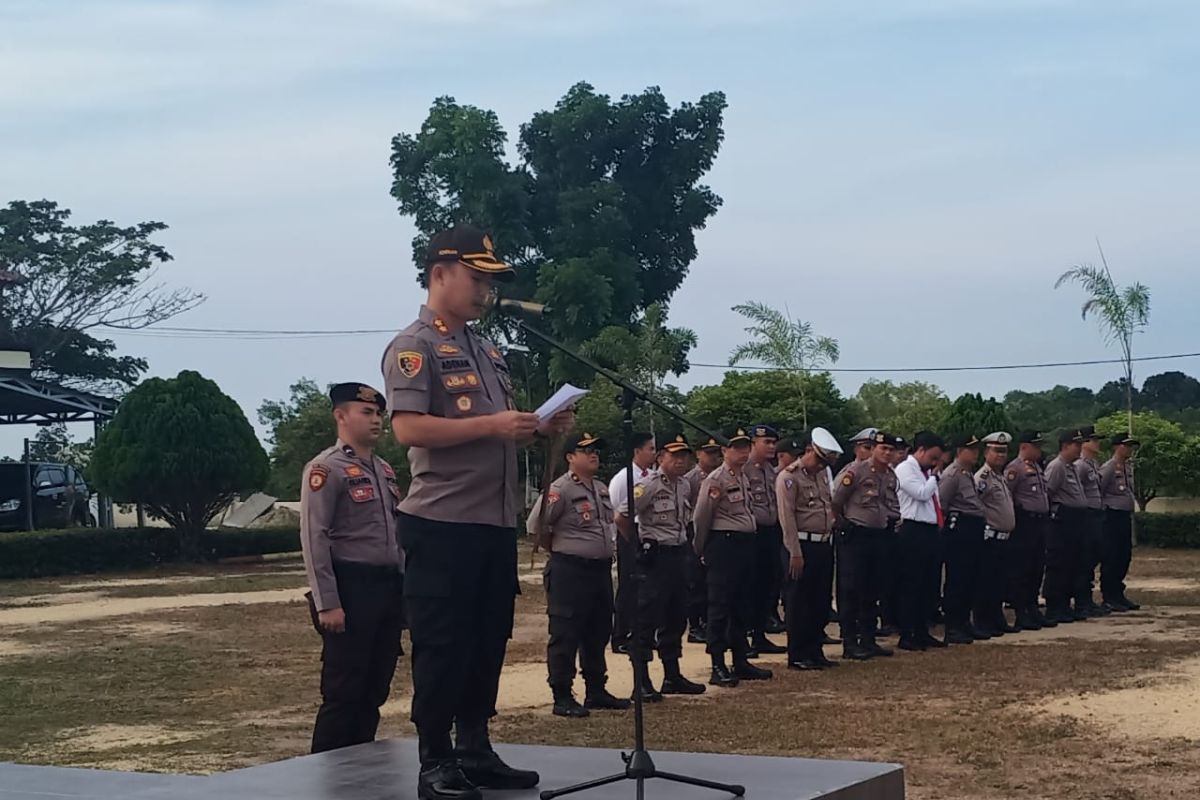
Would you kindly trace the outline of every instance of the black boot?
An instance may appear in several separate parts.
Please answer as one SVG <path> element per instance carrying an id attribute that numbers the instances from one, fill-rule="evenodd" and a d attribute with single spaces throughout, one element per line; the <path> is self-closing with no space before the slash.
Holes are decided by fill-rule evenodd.
<path id="1" fill-rule="evenodd" d="M 488 733 L 487 720 L 477 723 L 467 724 L 456 722 L 457 740 L 456 753 L 462 765 L 462 771 L 470 782 L 481 788 L 503 790 L 531 789 L 539 783 L 540 777 L 536 771 L 514 769 L 501 760 L 492 747 Z"/>
<path id="2" fill-rule="evenodd" d="M 976 637 L 965 630 L 958 628 L 952 628 L 947 630 L 945 638 L 945 643 L 950 644 L 971 644 L 975 642 Z"/>
<path id="3" fill-rule="evenodd" d="M 644 703 L 657 703 L 663 701 L 663 696 L 654 686 L 648 675 L 648 664 L 635 665 L 635 674 L 640 673 L 640 680 L 642 688 L 642 698 Z M 636 696 L 636 686 L 633 694 L 630 699 Z"/>
<path id="4" fill-rule="evenodd" d="M 594 710 L 628 710 L 632 704 L 630 700 L 616 697 L 607 691 L 603 682 L 597 685 L 588 685 L 585 696 L 584 708 Z"/>
<path id="5" fill-rule="evenodd" d="M 769 614 L 764 627 L 765 633 L 772 634 L 779 634 L 786 632 L 786 626 L 779 616 L 777 611 L 772 610 Z"/>
<path id="6" fill-rule="evenodd" d="M 554 699 L 553 715 L 571 718 L 584 718 L 590 715 L 588 709 L 578 703 L 569 687 L 552 687 Z"/>
<path id="7" fill-rule="evenodd" d="M 706 690 L 703 685 L 690 681 L 681 674 L 678 659 L 663 659 L 664 671 L 664 677 L 661 690 L 662 695 L 674 694 L 679 695 L 696 695 L 703 694 Z"/>
<path id="8" fill-rule="evenodd" d="M 704 625 L 698 622 L 691 622 L 689 626 L 687 639 L 689 643 L 700 644 L 706 643 L 706 631 Z"/>
<path id="9" fill-rule="evenodd" d="M 727 688 L 735 687 L 739 684 L 739 680 L 725 664 L 723 658 L 718 659 L 715 655 L 713 659 L 711 675 L 709 683 L 712 685 Z"/>
<path id="10" fill-rule="evenodd" d="M 899 649 L 910 652 L 923 652 L 927 648 L 919 642 L 915 636 L 906 633 L 901 635 L 898 645 Z"/>
<path id="11" fill-rule="evenodd" d="M 418 780 L 418 797 L 422 800 L 482 800 L 482 795 L 478 788 L 466 777 L 459 762 L 454 756 L 449 734 L 433 738 L 420 735 L 418 745 L 420 761 L 420 770 Z"/>
<path id="12" fill-rule="evenodd" d="M 733 669 L 734 675 L 741 680 L 768 680 L 772 678 L 773 674 L 770 670 L 758 667 L 752 664 L 744 658 L 739 660 L 735 658 Z"/>
<path id="13" fill-rule="evenodd" d="M 767 638 L 765 634 L 760 633 L 754 636 L 751 642 L 751 650 L 757 651 L 758 654 L 783 654 L 787 652 L 787 647 L 776 644 Z"/>
<path id="14" fill-rule="evenodd" d="M 871 653 L 860 646 L 856 644 L 843 644 L 842 660 L 849 660 L 864 661 L 873 658 Z"/>
<path id="15" fill-rule="evenodd" d="M 860 644 L 861 648 L 873 657 L 889 657 L 893 655 L 893 651 L 889 648 L 881 646 L 872 638 L 866 638 L 864 637 Z"/>

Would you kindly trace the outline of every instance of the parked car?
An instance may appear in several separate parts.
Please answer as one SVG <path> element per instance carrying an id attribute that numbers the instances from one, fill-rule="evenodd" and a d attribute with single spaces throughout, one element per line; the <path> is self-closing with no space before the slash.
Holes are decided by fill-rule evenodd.
<path id="1" fill-rule="evenodd" d="M 26 499 L 32 496 L 33 524 L 35 529 L 53 529 L 95 524 L 95 518 L 89 508 L 90 491 L 80 471 L 67 464 L 9 462 L 0 464 L 0 530 L 22 530 L 26 528 Z M 26 480 L 32 481 L 27 491 Z"/>

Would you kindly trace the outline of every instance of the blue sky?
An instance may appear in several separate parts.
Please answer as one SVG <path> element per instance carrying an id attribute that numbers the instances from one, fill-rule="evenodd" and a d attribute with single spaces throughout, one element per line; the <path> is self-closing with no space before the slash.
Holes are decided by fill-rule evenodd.
<path id="1" fill-rule="evenodd" d="M 9 0 L 0 10 L 0 200 L 51 198 L 74 210 L 78 221 L 160 219 L 172 227 L 160 238 L 176 257 L 160 278 L 207 293 L 208 302 L 174 323 L 196 327 L 399 328 L 411 321 L 420 298 L 408 257 L 412 229 L 389 196 L 389 138 L 418 127 L 435 95 L 494 109 L 510 132 L 581 79 L 614 96 L 659 84 L 674 104 L 717 88 L 727 93 L 726 142 L 708 181 L 726 203 L 699 237 L 700 256 L 674 302 L 672 321 L 699 332 L 695 362 L 722 363 L 743 334 L 731 304 L 758 298 L 782 305 L 841 342 L 843 367 L 867 367 L 1030 362 L 1095 358 L 1108 355 L 1092 324 L 1080 322 L 1078 291 L 1051 289 L 1061 270 L 1094 256 L 1099 235 L 1119 282 L 1143 280 L 1153 291 L 1152 326 L 1136 347 L 1145 354 L 1199 351 L 1193 318 L 1200 247 L 1200 5 L 1190 2 L 1119 3 L 1102 0 L 893 0 L 889 2 L 540 2 L 536 0 L 318 0 L 47 3 Z M 282 397 L 295 378 L 375 381 L 386 336 L 320 340 L 212 341 L 121 335 L 122 348 L 148 357 L 153 375 L 194 368 L 217 380 L 251 416 L 262 399 Z M 936 380 L 950 393 L 1102 384 L 1117 368 L 1087 369 L 896 376 Z M 1141 375 L 1173 367 L 1200 374 L 1200 363 L 1181 361 L 1150 365 Z M 682 383 L 719 381 L 721 370 L 696 368 Z M 849 393 L 867 376 L 847 374 L 838 381 Z"/>

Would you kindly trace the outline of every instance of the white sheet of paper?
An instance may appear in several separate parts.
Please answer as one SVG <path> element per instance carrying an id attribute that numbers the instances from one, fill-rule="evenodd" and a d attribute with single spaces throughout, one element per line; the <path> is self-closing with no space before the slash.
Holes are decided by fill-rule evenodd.
<path id="1" fill-rule="evenodd" d="M 538 407 L 535 412 L 543 424 L 556 414 L 573 406 L 579 399 L 588 394 L 588 390 L 578 388 L 568 383 L 559 388 L 555 393 Z"/>

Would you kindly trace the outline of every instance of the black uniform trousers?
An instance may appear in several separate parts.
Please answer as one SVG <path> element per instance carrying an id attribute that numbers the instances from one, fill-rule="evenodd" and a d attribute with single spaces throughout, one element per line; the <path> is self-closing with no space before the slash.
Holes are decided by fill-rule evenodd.
<path id="1" fill-rule="evenodd" d="M 782 529 L 777 523 L 773 525 L 758 526 L 755 537 L 756 557 L 754 586 L 756 591 L 756 613 L 751 625 L 751 634 L 760 635 L 766 634 L 768 618 L 778 614 L 779 602 L 784 576 L 784 567 L 781 559 L 782 543 Z"/>
<path id="2" fill-rule="evenodd" d="M 692 545 L 694 534 L 691 524 L 689 530 L 686 568 L 687 590 L 688 595 L 687 604 L 687 615 L 689 625 L 695 630 L 704 627 L 707 617 L 707 606 L 708 602 L 705 572 L 705 568 L 699 556 Z"/>
<path id="3" fill-rule="evenodd" d="M 637 543 L 628 540 L 623 536 L 618 536 L 616 544 L 618 582 L 616 592 L 614 622 L 612 628 L 612 643 L 614 647 L 628 643 L 631 636 L 633 619 L 637 611 L 636 591 L 634 585 L 634 571 L 638 553 Z"/>
<path id="4" fill-rule="evenodd" d="M 888 534 L 882 537 L 878 543 L 879 552 L 876 554 L 881 564 L 875 588 L 877 613 L 873 615 L 872 630 L 878 629 L 874 617 L 884 625 L 900 627 L 902 601 L 899 540 L 892 527 L 888 527 Z"/>
<path id="5" fill-rule="evenodd" d="M 1008 600 L 1013 607 L 1023 612 L 1037 609 L 1045 568 L 1047 537 L 1049 519 L 1047 514 L 1026 511 L 1017 506 L 1015 511 L 1016 525 L 1009 542 L 1010 568 L 1009 573 Z"/>
<path id="6" fill-rule="evenodd" d="M 952 511 L 948 516 L 944 539 L 945 549 L 945 590 L 944 609 L 947 628 L 962 630 L 967 628 L 979 585 L 980 571 L 980 561 L 985 523 L 984 517 Z"/>
<path id="7" fill-rule="evenodd" d="M 606 650 L 612 631 L 613 597 L 611 559 L 594 559 L 551 552 L 543 576 L 544 587 L 546 591 L 549 639 L 547 647 L 548 682 L 552 688 L 570 691 L 575 679 L 577 657 L 589 693 L 603 689 L 607 679 Z"/>
<path id="8" fill-rule="evenodd" d="M 321 681 L 322 703 L 317 714 L 312 739 L 312 753 L 374 741 L 380 717 L 379 709 L 387 699 L 401 647 L 403 620 L 403 577 L 398 568 L 349 562 L 333 562 L 341 605 L 347 622 L 344 633 L 328 633 L 320 628 L 315 607 L 309 594 L 310 612 L 315 626 L 323 638 Z"/>
<path id="9" fill-rule="evenodd" d="M 836 554 L 838 601 L 841 635 L 845 646 L 850 647 L 862 642 L 874 641 L 877 594 L 885 569 L 884 558 L 888 538 L 895 534 L 888 529 L 873 529 L 852 524 L 837 537 Z"/>
<path id="10" fill-rule="evenodd" d="M 792 662 L 821 655 L 824 631 L 828 619 L 833 581 L 833 547 L 832 540 L 821 543 L 801 540 L 800 545 L 805 564 L 800 578 L 794 579 L 789 576 L 785 585 L 785 605 L 787 632 L 788 660 Z"/>
<path id="11" fill-rule="evenodd" d="M 980 541 L 977 577 L 972 601 L 974 627 L 984 630 L 1001 630 L 1007 623 L 1003 609 L 1003 603 L 1008 581 L 1008 572 L 1011 563 L 1010 536 L 1008 532 L 1000 533 L 985 530 Z"/>
<path id="12" fill-rule="evenodd" d="M 641 580 L 638 596 L 639 624 L 641 644 L 640 653 L 646 661 L 652 660 L 652 654 L 656 649 L 663 660 L 678 660 L 682 655 L 682 642 L 687 623 L 687 568 L 690 552 L 695 552 L 691 546 L 686 544 L 671 546 L 659 545 L 653 548 L 648 561 L 639 562 L 636 568 Z"/>
<path id="13" fill-rule="evenodd" d="M 1101 591 L 1105 601 L 1111 602 L 1125 598 L 1125 581 L 1131 561 L 1133 512 L 1109 508 L 1105 512 L 1104 542 L 1100 580 Z"/>
<path id="14" fill-rule="evenodd" d="M 755 618 L 755 581 L 756 556 L 755 533 L 719 531 L 709 532 L 704 549 L 708 595 L 707 652 L 714 656 L 723 656 L 725 652 L 732 651 L 735 661 L 744 659 L 748 648 L 747 635 Z"/>
<path id="15" fill-rule="evenodd" d="M 499 679 L 508 641 L 512 634 L 515 596 L 519 593 L 515 528 L 442 522 L 400 513 L 399 528 L 406 555 L 405 596 L 412 643 L 413 700 L 411 717 L 431 759 L 452 757 L 449 734 L 451 726 L 475 727 L 495 716 Z"/>
<path id="16" fill-rule="evenodd" d="M 901 594 L 900 617 L 901 629 L 905 634 L 912 635 L 928 631 L 930 611 L 930 599 L 935 587 L 940 585 L 940 553 L 939 530 L 936 524 L 907 520 L 902 521 L 898 534 L 900 554 Z"/>
<path id="17" fill-rule="evenodd" d="M 1093 592 L 1096 582 L 1096 570 L 1101 561 L 1104 538 L 1105 515 L 1103 509 L 1088 508 L 1085 514 L 1080 536 L 1081 558 L 1081 572 L 1078 576 L 1075 595 L 1077 605 L 1088 606 L 1094 604 Z"/>
<path id="18" fill-rule="evenodd" d="M 1048 611 L 1055 612 L 1069 610 L 1072 597 L 1076 594 L 1084 561 L 1082 543 L 1087 514 L 1087 509 L 1060 506 L 1054 513 L 1046 541 L 1046 567 L 1043 593 L 1045 597 Z"/>

